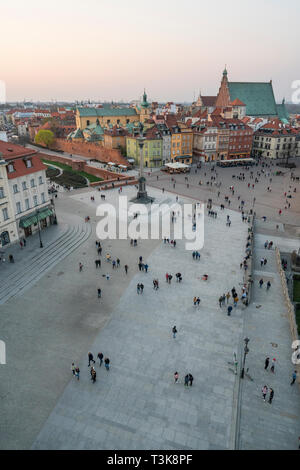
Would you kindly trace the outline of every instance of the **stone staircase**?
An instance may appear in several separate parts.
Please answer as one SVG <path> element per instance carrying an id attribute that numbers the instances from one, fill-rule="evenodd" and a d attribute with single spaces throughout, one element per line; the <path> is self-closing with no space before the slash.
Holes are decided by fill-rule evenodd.
<path id="1" fill-rule="evenodd" d="M 91 233 L 91 228 L 90 224 L 81 224 L 73 226 L 69 226 L 65 232 L 53 242 L 25 262 L 21 268 L 7 274 L 4 279 L 0 281 L 0 304 L 4 304 L 10 297 L 18 296 L 27 289 L 33 286 L 36 282 L 59 262 L 67 256 L 88 239 Z"/>

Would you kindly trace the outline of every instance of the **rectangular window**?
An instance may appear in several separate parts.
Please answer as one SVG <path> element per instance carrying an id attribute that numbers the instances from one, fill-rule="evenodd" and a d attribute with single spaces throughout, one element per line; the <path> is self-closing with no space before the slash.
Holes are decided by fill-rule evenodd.
<path id="1" fill-rule="evenodd" d="M 29 199 L 25 199 L 25 206 L 26 210 L 30 209 Z"/>
<path id="2" fill-rule="evenodd" d="M 30 184 L 31 182 L 31 187 L 35 187 L 35 183 L 34 179 L 31 179 Z"/>
<path id="3" fill-rule="evenodd" d="M 23 191 L 24 190 L 28 189 L 27 188 L 26 181 L 23 181 L 22 184 Z"/>
<path id="4" fill-rule="evenodd" d="M 44 203 L 45 203 L 45 193 L 41 193 L 41 202 Z"/>
<path id="5" fill-rule="evenodd" d="M 37 206 L 38 204 L 38 200 L 36 194 L 34 197 L 33 195 L 33 200 L 34 206 Z"/>
<path id="6" fill-rule="evenodd" d="M 14 194 L 18 193 L 18 185 L 16 184 L 13 185 L 13 190 Z"/>
<path id="7" fill-rule="evenodd" d="M 39 176 L 39 184 L 43 184 L 43 181 L 42 176 Z"/>
<path id="8" fill-rule="evenodd" d="M 0 187 L 0 199 L 5 197 L 4 192 L 4 191 L 3 187 Z"/>
<path id="9" fill-rule="evenodd" d="M 27 159 L 26 162 L 26 166 L 27 168 L 31 168 L 32 166 L 32 161 L 29 159 Z"/>
<path id="10" fill-rule="evenodd" d="M 6 208 L 2 209 L 2 211 L 4 220 L 7 220 L 9 218 L 8 213 L 8 212 L 7 208 Z"/>
<path id="11" fill-rule="evenodd" d="M 19 202 L 16 203 L 16 208 L 17 214 L 21 213 L 21 203 Z"/>

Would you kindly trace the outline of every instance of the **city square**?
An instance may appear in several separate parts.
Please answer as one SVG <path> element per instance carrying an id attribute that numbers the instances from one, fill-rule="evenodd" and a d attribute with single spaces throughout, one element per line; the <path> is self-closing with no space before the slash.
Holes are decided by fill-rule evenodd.
<path id="1" fill-rule="evenodd" d="M 249 226 L 241 221 L 241 212 L 227 208 L 223 213 L 217 205 L 218 219 L 205 216 L 205 238 L 200 261 L 193 260 L 191 252 L 185 250 L 184 241 L 177 241 L 176 248 L 162 240 L 140 240 L 137 247 L 130 246 L 129 240 L 106 240 L 102 242 L 101 268 L 95 271 L 96 207 L 103 202 L 98 191 L 80 190 L 75 193 L 60 193 L 56 201 L 58 220 L 69 226 L 90 215 L 88 238 L 68 256 L 27 286 L 4 304 L 1 328 L 7 345 L 7 358 L 15 364 L 12 369 L 4 368 L 1 393 L 7 418 L 2 422 L 6 430 L 1 447 L 44 449 L 233 449 L 237 438 L 241 449 L 268 448 L 294 448 L 299 430 L 298 390 L 289 387 L 291 344 L 273 252 L 268 252 L 267 276 L 272 280 L 271 293 L 259 289 L 260 266 L 254 265 L 254 288 L 252 304 L 247 308 L 240 303 L 229 318 L 226 307 L 218 306 L 218 297 L 235 286 L 239 293 L 244 280 L 239 264 L 244 255 Z M 297 247 L 298 239 L 289 237 L 280 221 L 278 230 L 273 222 L 257 217 L 254 253 L 258 263 L 265 239 L 271 237 L 279 248 L 285 251 Z M 269 410 L 260 398 L 264 356 L 271 353 L 270 343 L 278 343 L 278 382 L 274 404 Z M 250 339 L 248 363 L 251 380 L 246 378 L 241 388 L 232 366 L 234 354 L 241 355 L 243 337 L 248 335 Z M 89 378 L 87 351 L 92 351 L 95 358 L 99 350 L 111 358 L 110 372 L 96 364 L 97 380 L 94 385 Z M 148 187 L 148 192 L 159 203 L 175 203 L 176 194 Z M 259 433 L 261 412 L 265 414 L 264 425 L 273 426 L 276 419 L 280 420 L 279 430 L 270 443 L 263 428 Z M 117 206 L 119 193 L 117 189 L 106 192 L 105 202 Z M 107 252 L 120 259 L 120 267 L 115 269 L 104 259 Z M 81 370 L 79 383 L 72 375 L 70 365 L 74 360 Z M 138 271 L 138 259 L 141 254 L 149 266 L 148 273 Z M 194 375 L 194 384 L 187 390 L 184 384 L 184 375 L 190 372 Z M 143 295 L 136 295 L 136 284 L 141 281 L 146 285 Z M 219 169 L 223 180 L 231 178 L 232 169 Z M 166 185 L 162 172 L 153 174 L 153 179 Z M 207 165 L 192 177 L 211 172 L 211 165 Z M 51 236 L 55 239 L 64 228 L 60 222 Z M 179 203 L 201 201 L 179 195 Z M 136 190 L 133 186 L 123 191 L 130 199 Z M 173 274 L 171 285 L 165 282 L 165 271 Z M 290 223 L 295 216 L 290 209 L 284 216 Z M 160 286 L 158 291 L 153 290 L 152 281 L 159 278 Z M 177 271 L 181 271 L 183 282 L 177 283 L 174 276 Z M 15 256 L 16 262 L 26 254 L 20 248 Z M 192 305 L 195 295 L 201 298 L 200 307 Z M 264 197 L 257 196 L 256 208 L 263 204 Z M 229 213 L 233 225 L 226 227 L 226 218 Z M 25 368 L 18 360 L 20 353 L 27 364 Z M 180 380 L 175 385 L 173 375 L 177 370 Z M 176 338 L 171 337 L 174 324 L 178 331 Z M 96 297 L 99 285 L 102 290 L 101 300 Z M 83 262 L 83 272 L 78 272 L 78 262 Z M 280 194 L 276 194 L 273 203 L 275 209 Z M 208 273 L 208 281 L 201 280 L 204 273 Z M 281 189 L 282 180 L 278 180 L 278 193 Z M 129 267 L 128 274 L 123 271 L 126 263 Z M 36 299 L 35 306 L 31 301 L 33 294 Z M 274 306 L 275 291 L 278 297 Z"/>
<path id="2" fill-rule="evenodd" d="M 218 459 L 253 459 L 254 464 L 280 455 L 291 457 L 300 447 L 300 72 L 298 56 L 300 1 L 250 0 L 170 1 L 148 3 L 139 0 L 106 2 L 88 0 L 84 3 L 53 0 L 49 6 L 34 0 L 16 0 L 1 6 L 3 52 L 0 80 L 0 451 L 2 456 L 20 456 L 41 461 L 41 456 L 57 459 L 95 459 L 98 465 L 119 465 L 142 469 L 150 465 L 196 465 L 205 456 Z"/>

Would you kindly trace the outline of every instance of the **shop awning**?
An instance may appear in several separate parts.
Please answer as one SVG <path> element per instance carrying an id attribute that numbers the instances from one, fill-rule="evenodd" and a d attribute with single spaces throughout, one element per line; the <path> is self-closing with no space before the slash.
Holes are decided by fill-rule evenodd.
<path id="1" fill-rule="evenodd" d="M 26 228 L 37 223 L 42 220 L 49 216 L 53 215 L 53 211 L 49 206 L 38 211 L 38 213 L 36 212 L 20 219 L 19 226 L 21 228 Z"/>

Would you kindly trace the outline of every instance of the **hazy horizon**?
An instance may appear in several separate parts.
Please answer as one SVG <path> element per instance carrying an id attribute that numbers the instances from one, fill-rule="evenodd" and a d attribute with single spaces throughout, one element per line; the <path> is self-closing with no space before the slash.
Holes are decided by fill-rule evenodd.
<path id="1" fill-rule="evenodd" d="M 284 2 L 277 0 L 226 0 L 212 0 L 209 4 L 200 0 L 188 0 L 184 3 L 177 0 L 152 0 L 149 4 L 145 1 L 131 0 L 127 2 L 115 0 L 113 4 L 99 0 L 87 0 L 83 3 L 76 0 L 54 0 L 47 6 L 36 0 L 16 1 L 11 4 L 1 4 L 2 47 L 0 80 L 6 83 L 6 101 L 73 101 L 77 100 L 122 101 L 126 102 L 141 98 L 145 86 L 150 100 L 157 101 L 191 102 L 201 91 L 203 95 L 217 95 L 223 70 L 227 64 L 229 81 L 268 81 L 272 79 L 276 101 L 280 102 L 283 97 L 290 102 L 293 91 L 291 85 L 294 80 L 300 80 L 299 50 L 300 34 L 297 22 L 300 15 L 300 0 Z"/>

